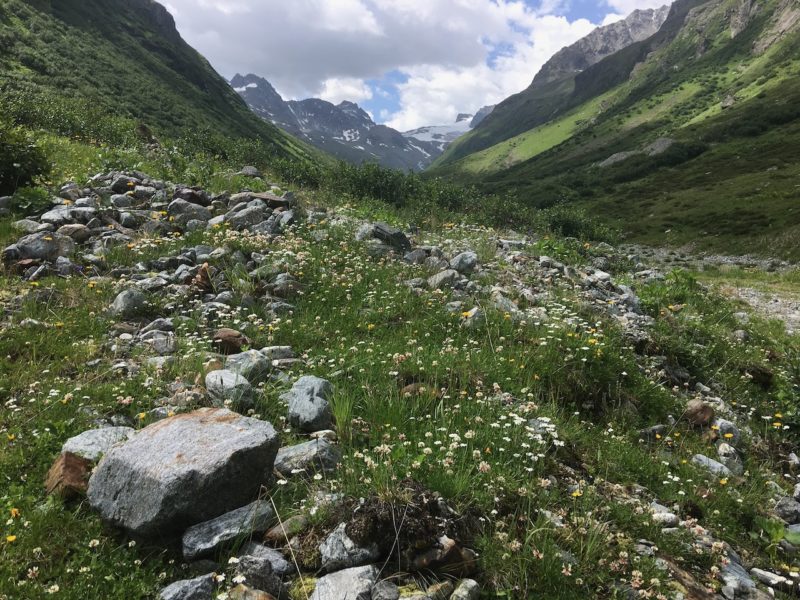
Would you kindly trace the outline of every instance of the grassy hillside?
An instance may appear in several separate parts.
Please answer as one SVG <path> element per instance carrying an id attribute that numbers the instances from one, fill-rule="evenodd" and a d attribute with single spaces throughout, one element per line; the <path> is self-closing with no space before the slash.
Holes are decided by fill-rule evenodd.
<path id="1" fill-rule="evenodd" d="M 791 19 L 793 6 L 782 0 L 766 2 L 740 33 L 731 35 L 732 17 L 740 2 L 705 3 L 688 14 L 686 25 L 634 69 L 632 77 L 610 89 L 587 81 L 601 82 L 603 70 L 612 68 L 605 82 L 612 81 L 618 65 L 630 62 L 627 49 L 579 75 L 595 94 L 559 117 L 484 150 L 435 167 L 430 174 L 473 183 L 494 193 L 510 193 L 532 206 L 545 207 L 569 201 L 620 227 L 632 240 L 653 243 L 690 244 L 729 251 L 755 251 L 796 258 L 800 255 L 795 239 L 799 223 L 794 204 L 800 170 L 797 151 L 800 120 L 800 31 Z M 664 153 L 649 157 L 643 150 L 662 137 L 674 142 Z M 627 158 L 604 168 L 598 165 L 622 151 L 633 153 Z"/>
<path id="2" fill-rule="evenodd" d="M 76 133 L 92 138 L 120 141 L 137 129 L 140 138 L 168 136 L 174 138 L 190 134 L 213 151 L 218 139 L 224 136 L 256 140 L 272 155 L 297 158 L 310 155 L 307 148 L 286 134 L 254 116 L 239 97 L 199 54 L 181 39 L 168 12 L 153 0 L 81 0 L 35 1 L 9 0 L 0 4 L 0 97 L 3 118 L 17 124 L 42 128 L 59 133 Z"/>

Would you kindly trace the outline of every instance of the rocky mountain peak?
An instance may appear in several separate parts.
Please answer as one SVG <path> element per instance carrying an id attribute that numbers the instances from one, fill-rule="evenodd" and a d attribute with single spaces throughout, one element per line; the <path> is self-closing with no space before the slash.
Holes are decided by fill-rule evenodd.
<path id="1" fill-rule="evenodd" d="M 603 59 L 634 43 L 647 39 L 659 30 L 668 17 L 670 8 L 666 5 L 658 9 L 636 10 L 625 19 L 596 29 L 591 33 L 574 44 L 559 51 L 545 64 L 533 80 L 532 87 L 538 87 L 579 73 Z"/>

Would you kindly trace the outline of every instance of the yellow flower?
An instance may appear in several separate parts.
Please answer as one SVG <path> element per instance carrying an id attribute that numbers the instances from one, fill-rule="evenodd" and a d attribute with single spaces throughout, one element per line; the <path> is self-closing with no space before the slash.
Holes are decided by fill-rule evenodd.
<path id="1" fill-rule="evenodd" d="M 729 433 L 731 432 L 723 434 L 725 435 L 722 436 L 727 439 L 730 439 L 734 437 L 733 433 Z"/>
<path id="2" fill-rule="evenodd" d="M 368 331 L 371 331 L 375 329 L 376 325 L 371 323 L 367 326 Z"/>
<path id="3" fill-rule="evenodd" d="M 782 413 L 775 413 L 774 418 L 779 419 L 783 418 L 782 417 Z"/>
<path id="4" fill-rule="evenodd" d="M 20 510 L 17 508 L 11 508 L 10 510 L 10 514 L 12 518 L 18 518 L 21 514 Z"/>
<path id="5" fill-rule="evenodd" d="M 727 485 L 728 481 L 728 479 L 727 478 L 723 478 L 719 480 L 719 484 L 722 486 L 723 486 Z"/>
<path id="6" fill-rule="evenodd" d="M 778 428 L 780 428 L 782 425 L 782 423 L 777 421 L 772 423 L 773 427 Z"/>
<path id="7" fill-rule="evenodd" d="M 571 493 L 572 497 L 575 498 L 581 497 L 583 494 L 583 492 L 579 489 L 577 489 Z"/>
<path id="8" fill-rule="evenodd" d="M 137 414 L 137 418 L 140 420 L 144 420 L 146 418 L 146 414 L 145 412 L 141 412 Z"/>
<path id="9" fill-rule="evenodd" d="M 53 325 L 57 328 L 62 328 L 64 327 L 64 323 L 62 322 L 57 322 Z"/>
<path id="10" fill-rule="evenodd" d="M 461 314 L 462 318 L 469 318 L 470 314 L 468 311 L 463 311 Z"/>
<path id="11" fill-rule="evenodd" d="M 17 540 L 17 536 L 15 535 L 7 535 L 6 538 L 7 543 L 12 543 L 16 541 Z"/>
<path id="12" fill-rule="evenodd" d="M 8 441 L 14 441 L 16 438 L 15 434 L 10 434 L 10 432 L 7 436 Z"/>

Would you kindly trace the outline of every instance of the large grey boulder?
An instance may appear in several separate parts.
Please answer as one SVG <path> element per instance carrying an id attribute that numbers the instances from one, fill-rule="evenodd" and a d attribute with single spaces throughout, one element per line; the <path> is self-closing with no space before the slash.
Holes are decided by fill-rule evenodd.
<path id="1" fill-rule="evenodd" d="M 62 447 L 62 453 L 68 452 L 82 457 L 94 462 L 97 461 L 115 445 L 128 440 L 135 434 L 135 430 L 130 427 L 106 427 L 86 431 L 67 440 Z"/>
<path id="2" fill-rule="evenodd" d="M 31 234 L 23 237 L 14 244 L 3 251 L 3 259 L 7 262 L 11 260 L 33 259 L 47 261 L 54 261 L 61 256 L 67 256 L 75 250 L 75 242 L 68 236 L 45 231 Z"/>
<path id="3" fill-rule="evenodd" d="M 188 561 L 210 554 L 223 545 L 228 544 L 241 537 L 264 532 L 268 529 L 274 516 L 274 512 L 269 502 L 264 500 L 258 500 L 246 506 L 239 508 L 207 521 L 189 527 L 184 534 L 182 542 L 184 558 Z"/>
<path id="4" fill-rule="evenodd" d="M 371 600 L 371 591 L 379 576 L 379 569 L 374 566 L 366 566 L 347 569 L 332 573 L 321 578 L 317 581 L 315 589 L 309 600 Z"/>
<path id="5" fill-rule="evenodd" d="M 265 206 L 248 206 L 247 208 L 234 212 L 228 213 L 225 217 L 225 222 L 229 223 L 233 229 L 240 230 L 246 229 L 260 223 L 266 219 Z"/>
<path id="6" fill-rule="evenodd" d="M 360 547 L 346 534 L 346 523 L 340 523 L 328 536 L 319 547 L 321 558 L 321 567 L 328 572 L 332 572 L 351 567 L 367 564 L 377 560 L 381 556 L 378 547 L 375 543 L 367 547 Z"/>
<path id="7" fill-rule="evenodd" d="M 244 417 L 225 409 L 206 408 L 164 419 L 141 430 L 129 441 L 110 450 L 100 462 L 89 482 L 88 497 L 90 505 L 98 511 L 104 520 L 138 537 L 171 539 L 192 525 L 206 521 L 245 504 L 257 496 L 261 486 L 271 478 L 274 461 L 279 445 L 278 435 L 268 422 Z"/>
<path id="8" fill-rule="evenodd" d="M 212 574 L 206 574 L 193 579 L 177 581 L 171 584 L 162 590 L 159 596 L 160 600 L 212 600 L 214 591 L 214 579 Z"/>
<path id="9" fill-rule="evenodd" d="M 464 275 L 467 275 L 473 272 L 477 266 L 478 262 L 478 257 L 476 253 L 471 251 L 467 251 L 459 254 L 450 261 L 451 268 Z"/>
<path id="10" fill-rule="evenodd" d="M 145 310 L 147 302 L 147 296 L 140 291 L 132 289 L 126 290 L 118 294 L 109 309 L 110 316 L 118 318 L 131 318 L 139 315 Z"/>
<path id="11" fill-rule="evenodd" d="M 300 473 L 310 474 L 316 471 L 334 471 L 341 458 L 341 453 L 338 447 L 333 445 L 327 439 L 321 438 L 295 445 L 280 448 L 275 461 L 275 469 L 282 475 L 286 477 Z"/>
<path id="12" fill-rule="evenodd" d="M 258 351 L 254 350 L 249 350 L 244 352 L 227 356 L 225 363 L 225 369 L 238 374 L 245 378 L 252 383 L 258 383 L 267 380 L 272 367 L 271 360 Z"/>
<path id="13" fill-rule="evenodd" d="M 236 405 L 240 407 L 247 407 L 252 405 L 254 396 L 252 387 L 248 380 L 241 375 L 230 370 L 225 369 L 212 371 L 206 375 L 205 382 L 210 399 L 215 406 L 223 406 L 228 402 Z"/>
<path id="14" fill-rule="evenodd" d="M 313 376 L 303 376 L 295 382 L 291 390 L 282 394 L 280 398 L 288 403 L 288 417 L 291 425 L 305 432 L 313 432 L 332 428 L 332 414 L 329 399 L 333 391 L 332 385 L 326 380 Z"/>

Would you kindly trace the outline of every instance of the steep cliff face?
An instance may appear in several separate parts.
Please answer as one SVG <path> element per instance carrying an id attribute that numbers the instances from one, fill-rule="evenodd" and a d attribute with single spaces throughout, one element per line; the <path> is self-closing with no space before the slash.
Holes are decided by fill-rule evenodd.
<path id="1" fill-rule="evenodd" d="M 576 74 L 597 63 L 604 58 L 632 44 L 648 38 L 657 32 L 665 21 L 669 13 L 669 7 L 665 5 L 659 9 L 637 10 L 623 20 L 597 29 L 574 44 L 559 51 L 546 63 L 533 80 L 532 87 L 538 87 Z"/>

